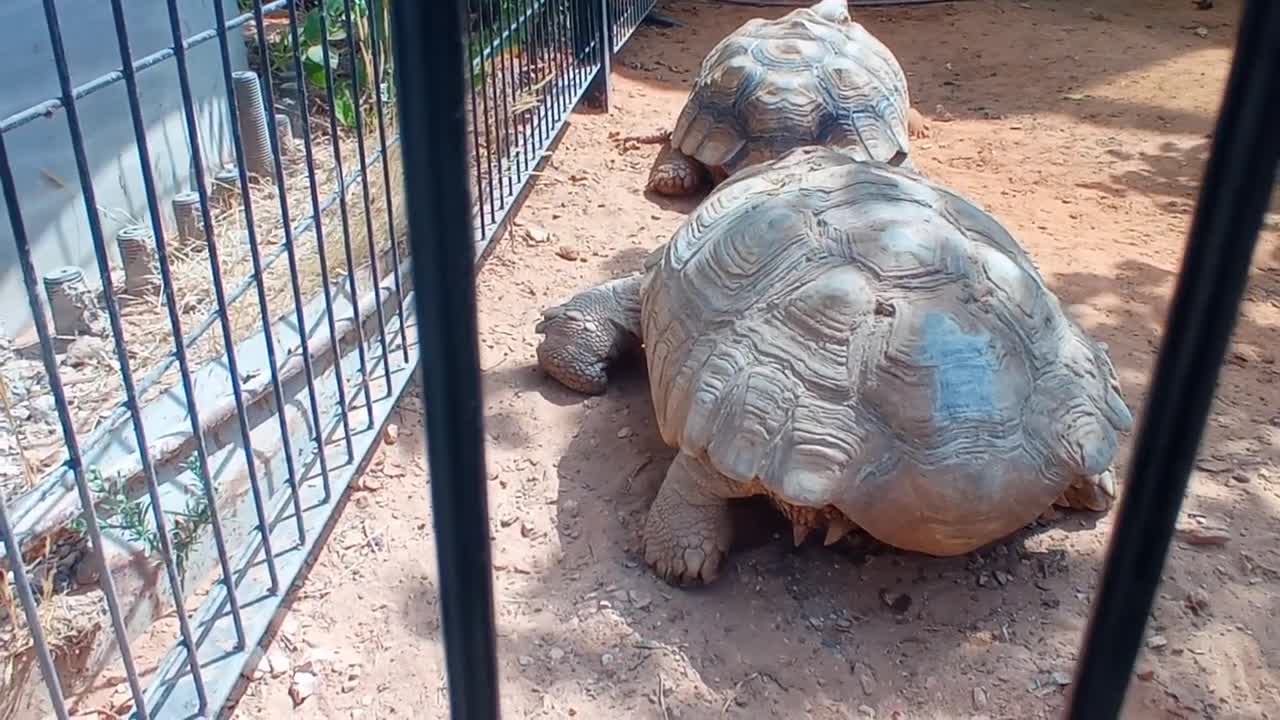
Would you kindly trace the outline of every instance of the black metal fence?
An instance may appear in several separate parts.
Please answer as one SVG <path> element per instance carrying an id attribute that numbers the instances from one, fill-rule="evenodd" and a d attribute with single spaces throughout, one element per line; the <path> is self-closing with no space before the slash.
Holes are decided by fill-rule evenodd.
<path id="1" fill-rule="evenodd" d="M 0 323 L 16 335 L 0 338 L 0 462 L 0 523 L 0 717 L 68 716 L 104 699 L 92 696 L 94 677 L 123 676 L 128 697 L 110 709 L 139 718 L 216 716 L 246 670 L 286 593 L 322 540 L 341 497 L 379 437 L 392 407 L 417 370 L 420 317 L 429 330 L 438 316 L 414 312 L 414 278 L 447 269 L 470 277 L 475 261 L 498 233 L 572 109 L 643 17 L 653 0 L 471 0 L 468 15 L 429 30 L 391 22 L 392 14 L 428 12 L 427 4 L 381 0 L 107 0 L 111 23 L 94 31 L 113 40 L 113 66 L 85 75 L 66 39 L 68 28 L 87 21 L 68 2 L 31 1 L 31 33 L 46 36 L 55 83 L 43 98 L 0 119 L 0 190 L 29 312 L 0 311 Z M 468 148 L 458 190 L 471 251 L 436 260 L 410 255 L 405 230 L 399 108 L 393 88 L 408 55 L 436 42 L 468 53 L 434 69 L 454 68 L 467 125 L 434 135 L 424 127 L 414 137 Z M 93 250 L 87 268 L 69 259 L 51 263 L 40 212 L 47 210 L 31 175 L 32 148 L 21 133 L 46 126 L 55 129 L 75 176 L 44 179 L 68 190 L 69 230 Z M 117 193 L 102 183 L 98 150 L 89 140 L 109 118 L 120 117 L 129 147 L 108 159 L 136 192 Z M 160 49 L 139 54 L 134 27 L 140 12 L 166 18 Z M 164 658 L 140 660 L 135 650 L 143 638 L 173 646 Z M 178 138 L 155 131 L 169 106 Z M 174 611 L 177 636 L 154 621 Z M 165 98 L 152 81 L 161 74 L 172 82 Z"/>
<path id="2" fill-rule="evenodd" d="M 1150 611 L 1246 280 L 1249 264 L 1280 160 L 1280 85 L 1280 5 L 1270 0 L 1247 0 L 1228 83 L 1141 430 L 1135 444 L 1134 457 L 1072 691 L 1067 717 L 1092 720 L 1118 717 Z M 425 69 L 453 68 L 462 64 L 461 47 L 431 30 L 457 25 L 457 7 L 446 2 L 396 5 L 397 30 L 432 37 L 432 42 L 397 46 L 403 72 L 397 77 L 405 122 L 416 131 L 405 139 L 409 234 L 414 238 L 415 272 L 423 291 L 416 299 L 423 322 L 423 350 L 433 361 L 424 365 L 424 385 L 431 396 L 448 400 L 427 405 L 433 513 L 437 530 L 442 615 L 452 717 L 478 720 L 498 717 L 484 471 L 473 281 L 456 259 L 471 240 L 464 215 L 468 196 L 455 179 L 466 167 L 459 140 L 464 131 L 455 108 L 466 98 L 462 84 L 437 83 Z"/>

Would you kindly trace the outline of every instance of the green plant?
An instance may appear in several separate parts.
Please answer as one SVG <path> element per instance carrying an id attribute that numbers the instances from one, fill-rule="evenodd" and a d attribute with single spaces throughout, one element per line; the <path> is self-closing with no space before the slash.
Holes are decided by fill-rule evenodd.
<path id="1" fill-rule="evenodd" d="M 299 31 L 300 50 L 306 83 L 324 92 L 331 78 L 334 84 L 333 111 L 338 122 L 348 129 L 354 126 L 358 107 L 362 107 L 372 100 L 372 92 L 386 94 L 390 69 L 390 54 L 386 35 L 388 9 L 386 1 L 373 0 L 373 13 L 368 0 L 324 0 L 304 14 Z M 378 45 L 378 57 L 375 64 L 372 33 L 376 30 L 381 41 Z M 351 85 L 353 80 L 362 93 L 358 99 L 353 96 Z M 350 6 L 350 34 L 347 19 L 348 1 Z M 375 65 L 380 71 L 380 77 L 375 78 Z M 354 69 L 354 80 L 349 74 Z"/>
<path id="2" fill-rule="evenodd" d="M 148 557 L 155 557 L 161 550 L 160 535 L 151 523 L 151 506 L 148 499 L 129 497 L 125 481 L 119 478 L 107 480 L 97 468 L 90 468 L 86 474 L 86 481 L 99 503 L 98 513 L 100 529 L 121 532 L 129 541 L 141 545 Z M 172 519 L 169 530 L 170 545 L 179 577 L 185 577 L 191 552 L 199 538 L 200 533 L 211 521 L 211 509 L 203 493 L 195 493 L 188 499 L 183 510 L 167 513 Z M 197 457 L 194 453 L 182 464 L 201 483 L 207 482 Z M 83 536 L 87 530 L 87 522 L 82 514 L 70 523 L 71 529 Z"/>

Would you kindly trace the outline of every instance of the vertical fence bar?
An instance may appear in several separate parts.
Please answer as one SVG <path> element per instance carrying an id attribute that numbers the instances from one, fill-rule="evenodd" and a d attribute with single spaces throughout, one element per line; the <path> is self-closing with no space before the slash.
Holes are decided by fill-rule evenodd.
<path id="1" fill-rule="evenodd" d="M 482 61 L 485 65 L 484 86 L 486 93 L 486 151 L 490 157 L 492 170 L 488 179 L 487 191 L 498 208 L 505 208 L 505 194 L 502 190 L 506 141 L 505 127 L 500 118 L 504 105 L 499 98 L 499 84 L 502 80 L 498 61 L 494 54 L 486 54 Z M 482 7 L 488 10 L 482 14 L 482 27 L 487 28 L 490 40 L 484 44 L 486 51 L 493 46 L 495 55 L 501 52 L 501 30 L 497 16 L 496 2 L 483 2 Z M 497 226 L 500 221 L 496 214 L 491 219 L 491 226 Z"/>
<path id="2" fill-rule="evenodd" d="M 385 381 L 389 392 L 392 385 L 389 342 L 387 336 L 385 316 L 382 306 L 382 296 L 380 290 L 380 274 L 378 266 L 378 252 L 374 235 L 369 174 L 364 134 L 363 109 L 357 63 L 358 41 L 353 22 L 352 0 L 343 0 L 344 27 L 349 45 L 348 54 L 354 123 L 364 215 L 364 222 L 370 259 L 371 285 L 374 289 L 375 311 L 380 340 Z M 354 275 L 355 268 L 350 268 Z"/>
<path id="3" fill-rule="evenodd" d="M 272 579 L 272 592 L 278 592 L 278 574 L 270 538 L 270 525 L 266 512 L 266 505 L 256 467 L 256 461 L 247 413 L 244 403 L 237 355 L 228 310 L 228 301 L 222 276 L 219 246 L 214 227 L 204 164 L 194 96 L 188 71 L 187 54 L 176 0 L 167 0 L 167 8 L 171 40 L 173 44 L 188 144 L 191 151 L 196 189 L 201 217 L 205 230 L 205 241 L 220 328 L 227 361 L 229 378 L 244 450 L 247 477 L 254 504 L 256 517 L 268 569 Z"/>
<path id="4" fill-rule="evenodd" d="M 509 172 L 505 175 L 506 185 L 503 195 L 504 200 L 514 194 L 514 186 L 518 174 L 523 173 L 523 161 L 516 149 L 521 140 L 515 117 L 515 103 L 518 98 L 515 91 L 515 85 L 518 76 L 514 66 L 513 54 L 516 46 L 518 26 L 513 21 L 507 2 L 500 2 L 496 16 L 501 40 L 497 50 L 498 56 L 496 60 L 502 93 L 503 115 L 502 125 L 506 133 L 506 141 L 503 154 L 509 158 Z"/>
<path id="5" fill-rule="evenodd" d="M 404 294 L 401 281 L 400 253 L 394 211 L 394 191 L 390 170 L 390 156 L 388 150 L 384 104 L 385 69 L 382 63 L 382 53 L 386 48 L 379 38 L 378 29 L 384 16 L 384 6 L 380 0 L 371 0 L 368 5 L 371 50 L 374 78 L 372 82 L 382 162 L 381 166 L 383 178 L 394 285 L 400 340 L 404 362 L 409 363 L 409 351 L 403 309 Z"/>
<path id="6" fill-rule="evenodd" d="M 84 145 L 80 122 L 56 8 L 53 0 L 43 0 L 44 13 L 77 168 L 77 174 L 102 285 L 101 289 L 131 420 L 165 569 L 171 589 L 182 640 L 197 687 L 202 711 L 208 703 L 196 653 L 196 646 L 187 615 L 180 576 L 176 569 L 168 527 L 160 501 L 157 479 L 148 444 L 122 326 L 92 180 Z M 239 631 L 240 621 L 237 608 L 233 615 Z M 105 578 L 110 573 L 104 562 L 101 569 Z"/>
<path id="7" fill-rule="evenodd" d="M 40 347 L 41 360 L 48 380 L 68 457 L 68 466 L 72 473 L 99 576 L 99 584 L 106 602 L 114 636 L 135 706 L 141 708 L 143 695 L 131 649 L 127 639 L 124 616 L 112 576 L 108 571 L 105 549 L 94 503 L 93 493 L 89 488 L 78 438 L 63 385 L 57 367 L 52 334 L 49 329 L 45 307 L 39 292 L 39 280 L 33 263 L 31 247 L 22 216 L 16 187 L 2 132 L 0 135 L 0 183 L 8 212 L 18 258 Z M 15 566 L 15 579 L 21 570 L 22 554 L 11 529 L 4 529 L 7 556 Z M 57 711 L 60 686 L 57 695 L 51 695 Z M 139 720 L 148 720 L 145 708 L 140 712 Z M 37 648 L 46 647 L 45 643 L 37 643 Z"/>
<path id="8" fill-rule="evenodd" d="M 123 613 L 113 579 L 108 571 L 105 549 L 91 491 L 88 485 L 78 438 L 70 412 L 65 390 L 58 372 L 53 342 L 46 317 L 46 309 L 39 290 L 39 280 L 33 263 L 31 247 L 22 216 L 15 182 L 2 132 L 0 132 L 0 184 L 7 209 L 33 321 L 40 347 L 41 359 L 53 398 L 79 500 L 83 509 L 82 513 L 99 574 L 99 584 L 106 602 L 113 632 L 132 698 L 136 707 L 141 707 L 143 695 L 131 649 L 127 639 Z M 15 579 L 23 572 L 21 551 L 10 527 L 0 529 L 5 539 L 7 556 L 14 565 Z M 57 682 L 56 674 L 43 669 L 46 660 L 40 659 L 46 682 Z M 57 712 L 61 696 L 59 683 L 57 692 L 50 691 Z M 47 644 L 37 641 L 37 650 L 44 648 L 47 656 Z M 138 720 L 149 720 L 143 708 Z M 66 717 L 65 708 L 59 716 L 60 720 Z"/>
<path id="9" fill-rule="evenodd" d="M 220 1 L 213 4 L 223 77 L 229 114 L 233 121 L 228 125 L 239 173 L 241 199 L 246 225 L 246 238 L 252 266 L 253 282 L 263 326 L 264 347 L 271 374 L 271 388 L 281 435 L 280 440 L 286 468 L 285 481 L 291 495 L 300 545 L 305 542 L 306 532 L 304 516 L 298 491 L 298 474 L 286 417 L 283 391 L 279 377 L 279 369 L 274 338 L 271 329 L 272 318 L 265 288 L 266 279 L 260 250 L 254 213 L 247 154 L 239 123 L 246 113 L 264 112 L 269 118 L 274 114 L 271 108 L 252 108 L 240 106 L 236 94 L 236 74 L 232 69 L 224 8 Z M 261 155 L 263 148 L 259 148 L 257 153 Z"/>
<path id="10" fill-rule="evenodd" d="M 607 113 L 610 109 L 611 75 L 611 56 L 613 51 L 611 13 L 609 6 L 610 0 L 598 0 L 598 10 L 599 14 L 597 30 L 597 43 L 599 47 L 599 58 L 600 66 L 598 78 L 601 86 L 602 109 Z"/>
<path id="11" fill-rule="evenodd" d="M 473 169 L 475 177 L 477 197 L 476 217 L 478 224 L 478 234 L 483 235 L 487 226 L 485 215 L 485 201 L 484 174 L 485 164 L 481 157 L 482 142 L 480 136 L 480 105 L 477 101 L 477 90 L 475 86 L 477 75 L 477 66 L 476 59 L 483 48 L 482 42 L 478 40 L 473 17 L 468 13 L 465 31 L 468 51 L 468 55 L 471 59 L 467 69 L 467 92 L 470 102 L 470 111 L 469 119 L 472 151 L 474 156 Z M 492 214 L 492 197 L 490 197 L 490 211 Z"/>
<path id="12" fill-rule="evenodd" d="M 217 551 L 222 580 L 231 610 L 238 643 L 244 644 L 243 625 L 216 495 L 214 491 L 205 437 L 183 336 L 182 324 L 174 287 L 158 194 L 151 168 L 151 156 L 142 113 L 124 9 L 121 0 L 112 0 L 112 13 L 135 138 L 135 145 L 151 223 L 164 302 L 174 342 L 174 351 L 179 370 L 180 380 L 187 403 L 187 413 L 192 432 L 201 489 L 208 506 L 210 525 Z M 193 156 L 196 164 L 203 163 L 201 157 Z M 212 228 L 206 228 L 206 235 L 212 232 Z"/>
<path id="13" fill-rule="evenodd" d="M 56 717 L 60 720 L 68 720 L 69 716 L 62 690 L 60 678 L 48 647 L 35 599 L 26 571 L 20 548 L 14 537 L 4 493 L 0 490 L 0 536 L 5 546 L 7 555 L 13 568 L 14 582 L 35 651 L 40 671 Z M 10 617 L 14 632 L 18 632 L 18 618 Z M 0 582 L 7 582 L 7 578 L 0 574 Z"/>
<path id="14" fill-rule="evenodd" d="M 1067 714 L 1073 720 L 1092 720 L 1117 717 L 1122 706 L 1206 420 L 1210 410 L 1220 368 L 1247 281 L 1250 262 L 1280 161 L 1280 56 L 1280 5 L 1272 0 L 1249 0 L 1245 6 L 1235 53 L 1153 379 L 1141 431 L 1135 443 L 1131 469 L 1101 579 L 1097 603 L 1087 629 Z"/>
<path id="15" fill-rule="evenodd" d="M 287 265 L 290 275 L 290 287 L 300 342 L 299 347 L 312 422 L 316 457 L 322 483 L 328 488 L 330 480 L 324 434 L 311 354 L 307 342 L 308 331 L 301 292 L 295 244 L 278 129 L 276 119 L 273 85 L 270 71 L 271 63 L 268 51 L 262 4 L 261 0 L 253 0 L 253 11 L 255 30 L 258 36 L 259 61 L 265 70 L 262 84 L 265 100 L 265 118 L 267 125 L 272 158 L 272 167 L 277 190 Z M 270 336 L 270 319 L 263 309 L 264 335 Z M 283 404 L 278 404 L 282 427 L 286 427 Z M 224 23 L 219 4 L 215 3 L 219 15 L 218 20 L 220 25 Z M 301 518 L 301 502 L 295 503 L 295 509 Z M 261 287 L 265 279 L 259 271 L 258 280 Z M 315 222 L 319 226 L 321 219 L 318 214 Z M 321 280 L 327 284 L 327 276 Z M 273 361 L 273 373 L 277 369 Z"/>
<path id="16" fill-rule="evenodd" d="M 326 3 L 319 6 L 320 43 L 322 51 L 323 73 L 325 80 L 330 135 L 333 147 L 338 198 L 343 239 L 344 254 L 347 265 L 347 279 L 354 315 L 357 338 L 357 352 L 368 423 L 371 429 L 376 426 L 364 329 L 359 314 L 358 302 L 359 296 L 354 255 L 352 248 L 349 213 L 347 202 L 340 138 L 336 115 L 336 90 L 330 50 L 328 7 Z"/>
<path id="17" fill-rule="evenodd" d="M 393 7 L 396 31 L 404 34 L 395 46 L 406 193 L 422 353 L 432 499 L 440 577 L 440 599 L 452 717 L 473 720 L 497 719 L 499 715 L 486 492 L 472 238 L 464 147 L 464 66 L 460 38 L 459 2 L 396 2 Z"/>
<path id="18" fill-rule="evenodd" d="M 300 122 L 307 173 L 309 197 L 313 215 L 317 247 L 317 257 L 322 279 L 322 291 L 330 340 L 330 348 L 335 359 L 335 382 L 346 453 L 350 462 L 355 460 L 350 420 L 347 409 L 347 394 L 340 361 L 341 355 L 334 308 L 332 286 L 326 247 L 323 214 L 319 197 L 311 123 L 308 83 L 302 64 L 302 48 L 296 2 L 290 1 L 287 7 L 291 49 L 291 60 L 295 81 L 298 85 Z M 324 477 L 326 501 L 331 497 L 328 479 Z M 339 193 L 344 196 L 343 179 L 339 172 Z M 384 164 L 388 160 L 384 154 Z"/>

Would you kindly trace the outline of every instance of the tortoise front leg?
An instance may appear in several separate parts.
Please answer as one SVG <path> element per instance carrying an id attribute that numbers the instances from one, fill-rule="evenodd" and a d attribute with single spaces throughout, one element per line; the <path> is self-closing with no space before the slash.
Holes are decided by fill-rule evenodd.
<path id="1" fill-rule="evenodd" d="M 564 303 L 547 309 L 535 327 L 535 332 L 545 335 L 535 350 L 539 364 L 552 377 L 571 389 L 588 394 L 602 394 L 607 387 L 607 367 L 612 361 L 640 347 L 640 291 L 644 276 L 638 274 L 608 282 L 577 294 Z"/>
<path id="2" fill-rule="evenodd" d="M 682 452 L 674 460 L 658 493 L 649 510 L 642 535 L 644 560 L 659 577 L 674 585 L 706 584 L 714 581 L 731 546 L 732 526 L 728 500 L 745 496 L 742 485 L 711 470 L 696 459 Z"/>
<path id="3" fill-rule="evenodd" d="M 924 115 L 913 107 L 908 109 L 907 115 L 908 135 L 911 138 L 925 138 L 930 136 L 930 127 Z"/>

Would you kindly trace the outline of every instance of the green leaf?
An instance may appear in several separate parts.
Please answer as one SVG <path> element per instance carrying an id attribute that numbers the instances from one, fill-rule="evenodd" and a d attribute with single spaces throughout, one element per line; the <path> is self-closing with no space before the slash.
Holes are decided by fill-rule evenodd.
<path id="1" fill-rule="evenodd" d="M 302 30 L 302 40 L 305 45 L 314 45 L 319 43 L 321 39 L 321 14 L 316 10 L 312 10 L 307 13 L 304 20 Z"/>
<path id="2" fill-rule="evenodd" d="M 341 94 L 336 96 L 333 110 L 338 121 L 346 128 L 352 128 L 355 124 L 355 116 L 356 110 L 353 102 L 350 96 L 346 91 Z"/>

